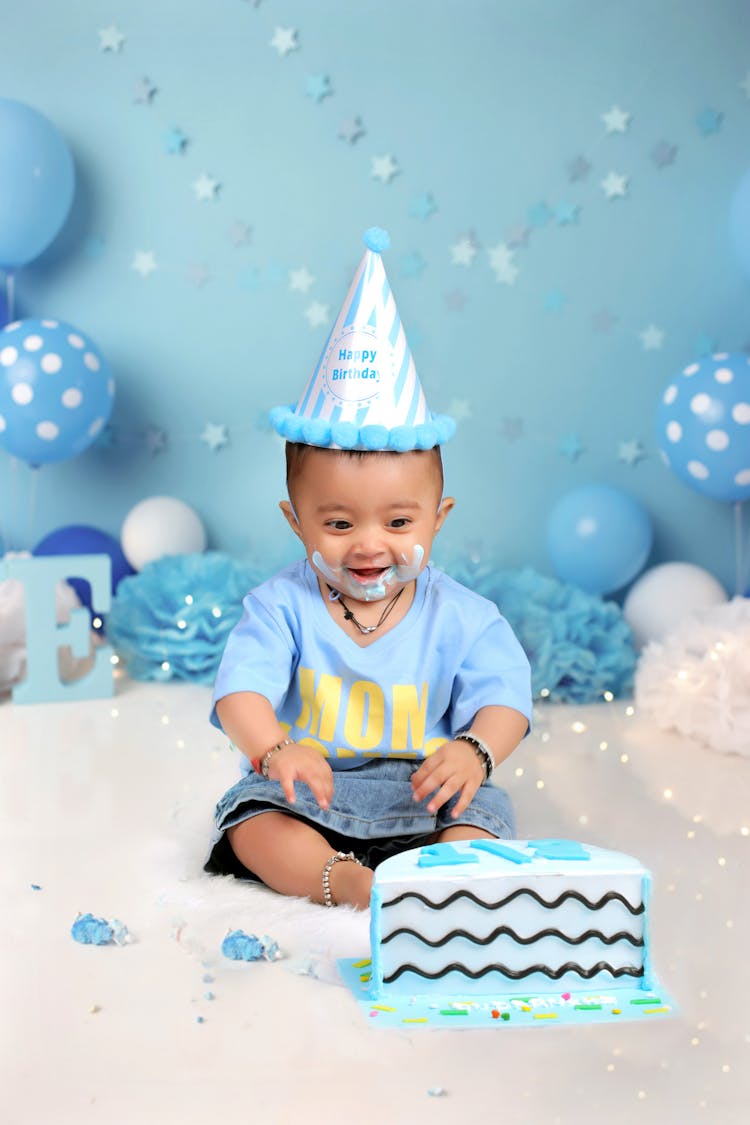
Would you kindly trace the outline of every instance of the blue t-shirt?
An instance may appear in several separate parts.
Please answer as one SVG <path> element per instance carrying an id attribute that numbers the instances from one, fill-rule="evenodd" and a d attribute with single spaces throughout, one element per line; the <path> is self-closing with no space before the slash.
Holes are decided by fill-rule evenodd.
<path id="1" fill-rule="evenodd" d="M 211 723 L 222 729 L 214 704 L 230 693 L 250 691 L 266 696 L 281 723 L 296 741 L 317 746 L 327 757 L 332 768 L 345 769 L 377 757 L 423 759 L 456 734 L 469 727 L 481 706 L 500 705 L 515 709 L 531 720 L 530 666 L 523 649 L 495 604 L 428 566 L 418 575 L 413 603 L 402 620 L 366 647 L 359 646 L 332 618 L 323 602 L 316 575 L 306 560 L 291 565 L 249 593 L 243 600 L 243 616 L 228 638 L 215 683 Z M 252 767 L 243 755 L 244 773 Z"/>

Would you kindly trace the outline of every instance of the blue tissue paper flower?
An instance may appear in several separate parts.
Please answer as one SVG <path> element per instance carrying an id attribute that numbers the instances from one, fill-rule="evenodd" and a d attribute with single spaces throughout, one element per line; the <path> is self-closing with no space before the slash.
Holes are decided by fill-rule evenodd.
<path id="1" fill-rule="evenodd" d="M 455 579 L 496 603 L 501 613 L 508 621 L 526 652 L 532 668 L 532 690 L 535 698 L 543 696 L 553 701 L 581 703 L 599 701 L 608 690 L 615 696 L 631 695 L 637 657 L 630 628 L 618 604 L 584 592 L 577 587 L 541 575 L 529 568 L 519 571 L 500 571 L 485 565 L 464 564 L 446 568 Z"/>
<path id="2" fill-rule="evenodd" d="M 129 674 L 133 679 L 168 681 L 173 679 L 209 683 L 214 680 L 228 634 L 242 615 L 242 597 L 265 577 L 219 552 L 207 552 L 197 554 L 166 556 L 147 564 L 138 574 L 121 580 L 108 617 L 108 636 L 116 652 L 126 661 Z"/>

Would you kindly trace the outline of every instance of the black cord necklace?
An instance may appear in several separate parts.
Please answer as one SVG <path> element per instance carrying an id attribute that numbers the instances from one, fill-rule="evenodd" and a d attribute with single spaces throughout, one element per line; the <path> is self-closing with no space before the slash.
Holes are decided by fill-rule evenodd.
<path id="1" fill-rule="evenodd" d="M 361 634 L 366 635 L 373 633 L 383 624 L 393 609 L 405 588 L 402 586 L 388 603 L 385 607 L 380 617 L 376 623 L 372 625 L 364 625 L 357 619 L 352 611 L 347 605 L 340 592 L 329 586 L 329 601 L 339 601 L 344 612 L 344 617 L 346 621 L 350 621 L 357 627 Z"/>

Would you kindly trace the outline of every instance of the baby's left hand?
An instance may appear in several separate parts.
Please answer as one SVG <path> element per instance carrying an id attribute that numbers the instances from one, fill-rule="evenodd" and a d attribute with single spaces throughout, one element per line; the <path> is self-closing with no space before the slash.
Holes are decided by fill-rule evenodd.
<path id="1" fill-rule="evenodd" d="M 457 819 L 468 806 L 485 779 L 485 773 L 481 760 L 471 745 L 464 741 L 450 741 L 445 743 L 421 765 L 411 778 L 414 801 L 420 801 L 433 793 L 426 810 L 433 815 L 444 804 L 460 791 L 461 795 L 451 813 L 452 819 Z"/>

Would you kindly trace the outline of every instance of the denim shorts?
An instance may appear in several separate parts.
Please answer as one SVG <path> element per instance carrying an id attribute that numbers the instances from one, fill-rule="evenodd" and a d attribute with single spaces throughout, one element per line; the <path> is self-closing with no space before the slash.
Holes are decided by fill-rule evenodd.
<path id="1" fill-rule="evenodd" d="M 334 771 L 334 792 L 328 809 L 321 809 L 305 783 L 295 784 L 296 804 L 289 805 L 280 784 L 252 772 L 241 778 L 218 802 L 215 815 L 215 826 L 205 870 L 217 874 L 232 874 L 242 878 L 255 878 L 236 858 L 226 836 L 227 829 L 264 812 L 281 811 L 310 824 L 320 832 L 337 851 L 352 851 L 371 868 L 392 854 L 423 845 L 444 829 L 460 824 L 481 828 L 498 838 L 512 838 L 515 828 L 512 804 L 506 792 L 490 782 L 483 784 L 458 820 L 452 819 L 450 814 L 458 799 L 458 793 L 432 815 L 427 810 L 428 797 L 416 804 L 412 795 L 411 778 L 422 762 L 402 759 L 377 759 L 349 769 Z"/>

